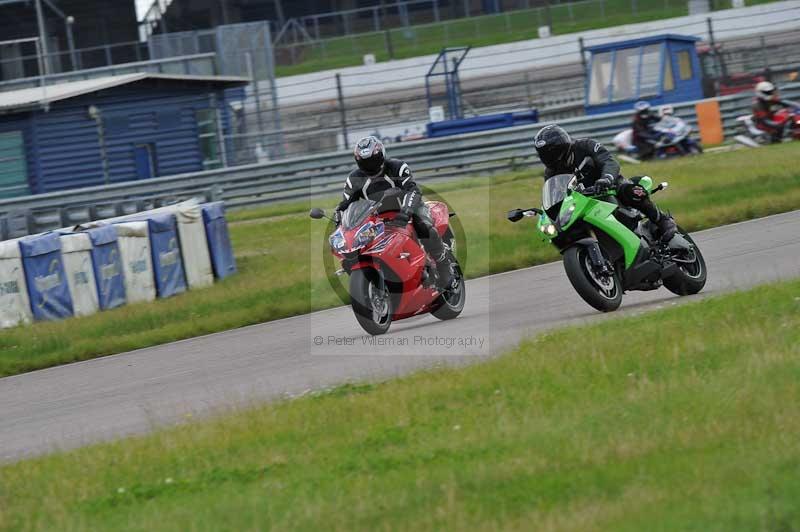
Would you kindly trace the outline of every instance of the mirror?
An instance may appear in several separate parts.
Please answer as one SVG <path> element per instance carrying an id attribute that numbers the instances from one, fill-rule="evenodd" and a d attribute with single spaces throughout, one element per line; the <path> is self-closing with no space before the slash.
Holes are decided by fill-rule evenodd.
<path id="1" fill-rule="evenodd" d="M 314 208 L 310 210 L 309 216 L 313 219 L 322 219 L 325 215 L 325 213 L 323 209 L 318 208 Z"/>
<path id="2" fill-rule="evenodd" d="M 507 217 L 508 220 L 512 222 L 516 222 L 522 219 L 523 217 L 523 213 L 522 209 L 516 209 L 508 212 Z"/>

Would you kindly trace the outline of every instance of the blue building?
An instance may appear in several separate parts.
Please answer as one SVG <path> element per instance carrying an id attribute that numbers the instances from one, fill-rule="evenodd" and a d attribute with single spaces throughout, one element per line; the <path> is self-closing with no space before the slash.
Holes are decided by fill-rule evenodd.
<path id="1" fill-rule="evenodd" d="M 232 112 L 228 103 L 244 97 L 245 78 L 185 76 L 135 73 L 0 93 L 0 198 L 136 180 L 221 167 L 226 161 L 227 142 L 223 139 L 231 130 Z"/>
<path id="2" fill-rule="evenodd" d="M 637 100 L 645 100 L 654 105 L 703 99 L 702 72 L 695 45 L 699 39 L 689 36 L 665 34 L 655 36 L 593 46 L 585 49 L 591 54 L 585 100 L 586 114 L 598 114 L 632 109 Z"/>

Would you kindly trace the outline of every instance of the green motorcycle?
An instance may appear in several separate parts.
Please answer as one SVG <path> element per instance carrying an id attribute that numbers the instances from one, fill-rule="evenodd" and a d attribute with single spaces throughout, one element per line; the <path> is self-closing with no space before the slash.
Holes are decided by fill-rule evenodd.
<path id="1" fill-rule="evenodd" d="M 565 271 L 573 287 L 586 302 L 596 309 L 605 312 L 614 311 L 620 306 L 623 293 L 632 290 L 654 290 L 663 286 L 675 294 L 686 295 L 698 293 L 705 286 L 707 271 L 701 251 L 689 234 L 679 226 L 676 236 L 666 244 L 656 238 L 656 227 L 638 211 L 621 206 L 616 201 L 613 190 L 597 190 L 580 184 L 580 171 L 591 159 L 583 162 L 576 173 L 556 175 L 546 180 L 542 192 L 542 208 L 514 209 L 507 214 L 511 222 L 538 215 L 538 229 L 541 236 L 557 247 L 563 256 Z M 651 195 L 667 187 L 666 182 L 654 187 L 652 179 L 646 175 L 638 181 Z"/>

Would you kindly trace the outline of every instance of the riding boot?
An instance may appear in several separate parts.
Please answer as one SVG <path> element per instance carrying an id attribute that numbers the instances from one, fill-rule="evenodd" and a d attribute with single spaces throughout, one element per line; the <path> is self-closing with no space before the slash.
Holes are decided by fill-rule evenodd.
<path id="1" fill-rule="evenodd" d="M 669 242 L 677 234 L 677 226 L 674 220 L 670 215 L 659 210 L 658 213 L 659 217 L 656 223 L 660 234 L 660 240 L 665 243 Z"/>
<path id="2" fill-rule="evenodd" d="M 447 288 L 452 283 L 452 272 L 451 268 L 452 260 L 439 234 L 434 228 L 430 228 L 427 237 L 423 239 L 423 244 L 430 257 L 435 260 L 438 280 L 437 287 L 441 289 Z"/>
<path id="3" fill-rule="evenodd" d="M 641 201 L 638 208 L 658 229 L 658 237 L 663 242 L 669 242 L 675 235 L 677 231 L 677 226 L 673 219 L 669 214 L 659 210 L 651 200 L 647 197 Z"/>

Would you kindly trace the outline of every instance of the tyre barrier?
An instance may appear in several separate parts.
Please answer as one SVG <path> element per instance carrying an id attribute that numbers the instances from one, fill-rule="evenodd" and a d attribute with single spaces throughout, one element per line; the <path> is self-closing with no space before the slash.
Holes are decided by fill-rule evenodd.
<path id="1" fill-rule="evenodd" d="M 7 328 L 36 321 L 55 320 L 75 316 L 83 316 L 133 303 L 152 301 L 212 285 L 215 279 L 222 279 L 237 272 L 223 202 L 200 204 L 193 200 L 171 206 L 118 218 L 98 221 L 91 224 L 0 242 L 0 328 Z"/>

